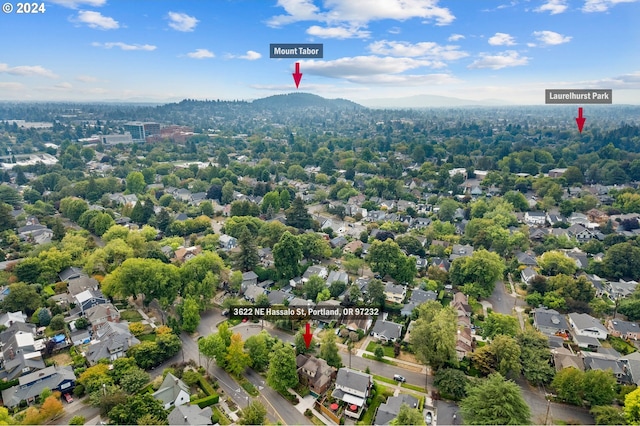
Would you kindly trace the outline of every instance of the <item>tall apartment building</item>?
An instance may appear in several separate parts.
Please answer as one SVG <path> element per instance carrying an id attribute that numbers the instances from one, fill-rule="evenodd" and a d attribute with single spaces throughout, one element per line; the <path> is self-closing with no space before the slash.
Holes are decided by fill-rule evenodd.
<path id="1" fill-rule="evenodd" d="M 123 125 L 125 131 L 130 133 L 134 142 L 145 142 L 147 137 L 150 136 L 155 135 L 160 133 L 160 124 L 151 122 L 129 122 Z"/>

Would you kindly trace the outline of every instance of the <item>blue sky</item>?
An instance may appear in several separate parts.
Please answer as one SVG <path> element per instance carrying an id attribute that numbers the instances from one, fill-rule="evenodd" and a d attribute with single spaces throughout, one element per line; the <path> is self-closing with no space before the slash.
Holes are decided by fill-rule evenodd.
<path id="1" fill-rule="evenodd" d="M 298 60 L 303 77 L 299 90 L 331 98 L 340 97 L 356 100 L 429 94 L 477 100 L 493 98 L 520 104 L 542 104 L 545 88 L 613 88 L 614 103 L 640 103 L 640 0 L 196 0 L 46 0 L 44 13 L 24 15 L 13 13 L 0 15 L 0 38 L 4 43 L 0 55 L 0 100 L 173 101 L 185 98 L 208 99 L 251 99 L 295 91 L 292 75 L 296 59 L 269 59 L 269 43 L 324 43 L 324 59 Z"/>

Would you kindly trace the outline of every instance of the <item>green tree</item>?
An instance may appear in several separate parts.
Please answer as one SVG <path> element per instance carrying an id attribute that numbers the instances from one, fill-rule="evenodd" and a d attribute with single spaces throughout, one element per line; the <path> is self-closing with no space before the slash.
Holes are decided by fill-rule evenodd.
<path id="1" fill-rule="evenodd" d="M 153 420 L 153 424 L 164 424 L 167 420 L 167 413 L 164 409 L 161 402 L 155 398 L 149 393 L 142 393 L 131 396 L 122 404 L 118 405 L 109 411 L 109 417 L 111 421 L 116 424 L 131 425 L 138 424 L 138 421 L 144 418 L 148 420 Z"/>
<path id="2" fill-rule="evenodd" d="M 583 391 L 584 387 L 583 385 L 584 373 L 581 371 L 571 367 L 560 370 L 555 376 L 552 383 L 552 387 L 556 390 L 556 394 L 560 400 L 561 400 L 574 405 L 582 405 L 584 397 Z"/>
<path id="3" fill-rule="evenodd" d="M 64 316 L 62 314 L 58 314 L 54 316 L 53 316 L 48 327 L 53 331 L 65 330 L 66 324 L 64 320 Z"/>
<path id="4" fill-rule="evenodd" d="M 390 425 L 425 425 L 425 421 L 421 412 L 421 411 L 416 408 L 412 408 L 408 405 L 403 403 L 400 407 L 397 417 L 390 421 Z"/>
<path id="5" fill-rule="evenodd" d="M 255 237 L 245 228 L 239 235 L 238 242 L 239 251 L 234 256 L 234 267 L 242 271 L 249 271 L 254 269 L 260 260 L 257 247 L 255 241 Z"/>
<path id="6" fill-rule="evenodd" d="M 267 411 L 265 406 L 261 402 L 257 401 L 253 401 L 241 411 L 240 416 L 240 424 L 247 425 L 261 425 L 265 424 Z"/>
<path id="7" fill-rule="evenodd" d="M 448 363 L 456 363 L 457 359 L 455 348 L 457 331 L 456 321 L 457 315 L 454 310 L 450 307 L 443 308 L 438 302 L 430 301 L 423 304 L 418 307 L 418 319 L 411 334 L 416 357 L 420 362 L 433 368 L 437 369 Z"/>
<path id="8" fill-rule="evenodd" d="M 272 349 L 267 377 L 267 381 L 270 386 L 280 392 L 286 392 L 288 388 L 295 387 L 298 383 L 297 368 L 294 349 L 289 345 L 282 342 L 277 342 Z"/>
<path id="9" fill-rule="evenodd" d="M 286 225 L 302 230 L 312 229 L 312 217 L 308 212 L 305 206 L 303 201 L 300 197 L 296 197 L 293 202 L 290 208 L 286 210 Z"/>
<path id="10" fill-rule="evenodd" d="M 276 214 L 281 209 L 280 199 L 280 193 L 277 191 L 271 191 L 264 195 L 261 205 L 261 210 L 263 214 L 269 210 L 270 206 Z"/>
<path id="11" fill-rule="evenodd" d="M 127 370 L 125 375 L 123 375 L 119 383 L 123 390 L 130 394 L 134 394 L 141 390 L 149 381 L 151 376 L 139 367 L 134 367 Z"/>
<path id="12" fill-rule="evenodd" d="M 128 174 L 126 178 L 126 188 L 130 193 L 135 194 L 140 194 L 144 192 L 146 187 L 146 183 L 144 177 L 144 176 L 141 172 L 133 171 Z"/>
<path id="13" fill-rule="evenodd" d="M 284 190 L 281 190 L 279 195 L 280 197 L 280 207 L 284 209 L 289 209 L 291 204 L 290 199 L 290 194 L 288 190 L 286 189 L 282 189 Z"/>
<path id="14" fill-rule="evenodd" d="M 559 275 L 557 274 L 573 275 L 576 271 L 577 267 L 574 260 L 566 256 L 563 252 L 554 250 L 543 253 L 538 259 L 538 263 L 545 275 Z"/>
<path id="15" fill-rule="evenodd" d="M 384 350 L 382 346 L 378 344 L 375 348 L 374 350 L 374 354 L 376 358 L 378 361 L 382 361 L 384 357 Z"/>
<path id="16" fill-rule="evenodd" d="M 86 421 L 85 417 L 84 416 L 76 415 L 71 418 L 69 424 L 72 425 L 84 425 Z"/>
<path id="17" fill-rule="evenodd" d="M 241 333 L 236 333 L 231 336 L 231 341 L 227 350 L 226 361 L 226 370 L 230 373 L 239 376 L 251 363 L 251 359 L 249 354 L 245 353 L 244 348 L 244 343 L 240 334 Z"/>
<path id="18" fill-rule="evenodd" d="M 320 293 L 325 289 L 325 282 L 320 276 L 316 275 L 312 275 L 308 280 L 303 286 L 303 289 L 306 299 L 315 301 Z"/>
<path id="19" fill-rule="evenodd" d="M 542 334 L 538 332 L 528 330 L 521 333 L 516 336 L 517 341 L 521 350 L 521 357 L 522 371 L 526 379 L 533 385 L 537 385 L 550 382 L 554 376 L 555 372 L 554 368 L 550 364 L 551 354 L 548 345 L 548 339 Z"/>
<path id="20" fill-rule="evenodd" d="M 440 391 L 443 396 L 449 396 L 456 400 L 459 400 L 463 398 L 467 395 L 467 389 L 470 382 L 468 378 L 463 371 L 451 368 L 444 368 L 437 371 L 434 378 L 434 384 Z"/>
<path id="21" fill-rule="evenodd" d="M 596 425 L 619 425 L 626 424 L 627 419 L 626 419 L 624 411 L 616 407 L 612 406 L 595 406 L 591 408 L 590 412 L 594 417 Z"/>
<path id="22" fill-rule="evenodd" d="M 582 382 L 584 398 L 591 406 L 604 405 L 608 405 L 612 403 L 616 395 L 617 382 L 615 377 L 610 370 L 605 371 L 601 370 L 589 370 L 584 373 Z"/>
<path id="23" fill-rule="evenodd" d="M 367 301 L 375 306 L 383 306 L 386 298 L 384 291 L 384 285 L 381 280 L 376 279 L 372 279 L 369 283 L 367 287 Z"/>
<path id="24" fill-rule="evenodd" d="M 271 346 L 273 346 L 274 340 L 266 331 L 262 331 L 262 332 L 247 339 L 245 343 L 245 348 L 251 360 L 251 365 L 253 369 L 260 372 L 266 370 L 269 364 L 269 357 Z"/>
<path id="25" fill-rule="evenodd" d="M 188 333 L 192 333 L 196 330 L 198 325 L 200 321 L 200 317 L 199 306 L 197 301 L 191 297 L 187 297 L 184 301 L 181 311 L 182 329 Z"/>
<path id="26" fill-rule="evenodd" d="M 491 295 L 495 286 L 495 282 L 503 276 L 504 264 L 501 257 L 495 253 L 489 252 L 485 250 L 477 250 L 469 257 L 459 257 L 453 261 L 449 274 L 452 284 L 459 286 L 465 285 L 466 293 L 476 296 L 487 297 Z"/>
<path id="27" fill-rule="evenodd" d="M 618 279 L 621 278 L 630 278 L 635 280 L 640 279 L 640 248 L 631 244 L 626 242 L 613 245 L 607 251 L 602 262 L 602 268 L 607 277 Z"/>
<path id="28" fill-rule="evenodd" d="M 628 423 L 632 425 L 636 425 L 640 424 L 640 388 L 639 388 L 625 395 L 624 406 L 624 415 Z"/>
<path id="29" fill-rule="evenodd" d="M 234 187 L 233 183 L 229 181 L 227 181 L 222 187 L 221 194 L 222 192 L 221 203 L 224 204 L 228 204 L 232 202 L 233 200 L 233 196 L 235 188 Z"/>
<path id="30" fill-rule="evenodd" d="M 200 352 L 209 360 L 215 360 L 216 364 L 222 368 L 226 367 L 228 348 L 231 344 L 232 333 L 229 329 L 228 322 L 224 322 L 218 326 L 218 332 L 210 335 L 198 340 L 198 347 Z"/>
<path id="31" fill-rule="evenodd" d="M 294 341 L 296 351 L 296 355 L 309 353 L 315 350 L 316 342 L 313 336 L 308 348 L 307 348 L 304 337 L 304 332 L 305 330 L 301 328 L 296 334 Z"/>
<path id="32" fill-rule="evenodd" d="M 339 354 L 338 348 L 335 339 L 335 333 L 326 333 L 322 339 L 320 349 L 320 353 L 319 357 L 325 360 L 327 364 L 338 369 L 342 367 L 342 360 Z"/>
<path id="33" fill-rule="evenodd" d="M 490 312 L 485 321 L 482 335 L 486 338 L 491 339 L 497 335 L 515 336 L 520 329 L 518 321 L 515 317 L 508 315 L 492 312 Z"/>
<path id="34" fill-rule="evenodd" d="M 444 221 L 451 222 L 457 209 L 460 205 L 458 203 L 451 199 L 448 198 L 443 200 L 439 204 L 439 210 L 437 214 L 439 220 Z"/>
<path id="35" fill-rule="evenodd" d="M 461 401 L 460 408 L 465 423 L 473 425 L 501 424 L 502 425 L 519 425 L 530 424 L 530 410 L 523 398 L 520 387 L 513 381 L 505 380 L 500 374 L 496 373 L 491 375 L 486 379 L 468 389 L 468 396 Z"/>
<path id="36" fill-rule="evenodd" d="M 31 316 L 40 305 L 41 303 L 41 299 L 34 286 L 28 285 L 24 283 L 17 283 L 9 285 L 9 293 L 2 302 L 3 309 L 8 312 L 13 312 L 22 310 L 27 316 Z"/>
<path id="37" fill-rule="evenodd" d="M 303 258 L 310 260 L 315 260 L 317 261 L 331 257 L 331 249 L 328 242 L 318 234 L 314 233 L 303 233 L 297 237 L 301 244 Z"/>
<path id="38" fill-rule="evenodd" d="M 287 231 L 282 236 L 279 242 L 274 245 L 272 253 L 274 258 L 274 264 L 279 276 L 286 279 L 290 279 L 298 275 L 300 266 L 299 263 L 302 258 L 302 249 L 297 238 Z"/>
<path id="39" fill-rule="evenodd" d="M 12 206 L 4 202 L 0 202 L 0 232 L 13 229 L 17 227 L 17 223 L 15 219 L 11 214 L 13 210 Z"/>

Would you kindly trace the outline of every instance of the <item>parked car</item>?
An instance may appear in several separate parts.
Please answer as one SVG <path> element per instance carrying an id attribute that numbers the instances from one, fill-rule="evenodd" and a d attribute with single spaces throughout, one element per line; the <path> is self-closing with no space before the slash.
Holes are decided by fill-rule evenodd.
<path id="1" fill-rule="evenodd" d="M 428 425 L 432 424 L 433 418 L 432 414 L 431 412 L 427 412 L 425 416 L 425 420 L 427 425 Z"/>
<path id="2" fill-rule="evenodd" d="M 393 379 L 399 382 L 406 382 L 406 381 L 405 377 L 401 375 L 395 374 Z"/>
<path id="3" fill-rule="evenodd" d="M 69 393 L 65 393 L 64 396 L 65 399 L 67 403 L 71 403 L 73 402 L 73 398 L 72 397 Z"/>

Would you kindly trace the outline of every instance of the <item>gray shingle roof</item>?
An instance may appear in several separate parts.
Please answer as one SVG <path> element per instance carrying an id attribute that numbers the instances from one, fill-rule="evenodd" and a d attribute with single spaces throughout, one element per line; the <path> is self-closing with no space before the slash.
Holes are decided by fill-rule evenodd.
<path id="1" fill-rule="evenodd" d="M 400 324 L 382 320 L 377 320 L 373 328 L 372 332 L 376 333 L 385 337 L 388 339 L 398 339 L 402 332 L 402 325 Z"/>
<path id="2" fill-rule="evenodd" d="M 380 405 L 375 418 L 374 425 L 387 425 L 398 416 L 402 404 L 406 404 L 411 408 L 418 408 L 418 400 L 413 396 L 405 394 L 401 394 L 401 395 L 388 398 L 386 402 Z"/>
<path id="3" fill-rule="evenodd" d="M 349 369 L 344 367 L 339 369 L 336 379 L 336 384 L 358 390 L 365 393 L 368 387 L 371 380 L 371 375 L 367 374 L 354 370 Z"/>

